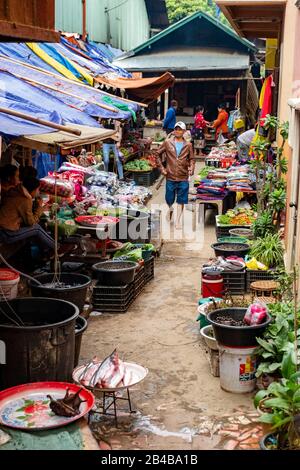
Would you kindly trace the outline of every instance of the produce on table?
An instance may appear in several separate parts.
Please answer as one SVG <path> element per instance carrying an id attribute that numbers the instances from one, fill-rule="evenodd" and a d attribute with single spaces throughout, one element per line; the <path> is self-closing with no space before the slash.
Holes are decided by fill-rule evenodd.
<path id="1" fill-rule="evenodd" d="M 151 165 L 145 160 L 141 160 L 143 159 L 139 160 L 135 160 L 131 162 L 128 162 L 124 167 L 126 171 L 151 171 L 152 169 Z"/>
<path id="2" fill-rule="evenodd" d="M 75 220 L 68 219 L 70 220 L 66 220 L 59 217 L 58 222 L 58 235 L 61 237 L 70 237 L 76 234 L 78 227 L 74 221 Z M 47 222 L 47 226 L 54 235 L 55 227 L 55 220 L 51 220 Z"/>
<path id="3" fill-rule="evenodd" d="M 218 223 L 222 225 L 252 225 L 256 219 L 256 215 L 252 209 L 247 209 L 240 208 L 236 209 L 230 210 L 224 215 L 222 215 L 218 216 Z"/>

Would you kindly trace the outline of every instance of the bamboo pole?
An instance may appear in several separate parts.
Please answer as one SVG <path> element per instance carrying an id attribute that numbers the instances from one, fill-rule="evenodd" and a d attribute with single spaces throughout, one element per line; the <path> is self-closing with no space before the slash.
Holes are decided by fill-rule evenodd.
<path id="1" fill-rule="evenodd" d="M 78 95 L 73 94 L 63 90 L 60 90 L 47 84 L 38 81 L 33 79 L 22 76 L 18 74 L 14 73 L 13 75 L 28 82 L 34 86 L 41 87 L 43 87 L 51 90 L 79 100 L 99 107 L 118 114 L 118 110 L 107 105 L 98 103 L 94 101 L 88 100 Z"/>
<path id="2" fill-rule="evenodd" d="M 85 84 L 80 82 L 81 81 L 72 80 L 65 77 L 56 73 L 45 71 L 39 68 L 25 63 L 16 59 L 13 59 L 0 54 L 0 60 L 3 59 L 10 62 L 15 63 L 22 66 L 36 71 L 45 75 L 51 76 L 59 80 L 62 80 L 68 83 L 73 83 L 78 86 L 82 87 L 87 88 L 91 91 L 92 90 L 97 93 L 111 97 L 115 97 L 115 96 L 103 91 L 98 90 L 98 89 Z M 139 105 L 143 107 L 148 107 L 148 105 L 127 99 L 118 97 L 117 97 L 120 101 L 124 101 L 130 103 Z"/>
<path id="3" fill-rule="evenodd" d="M 11 110 L 6 108 L 0 107 L 0 113 L 4 113 L 13 116 L 29 121 L 48 127 L 71 134 L 78 136 L 79 136 L 83 133 L 80 130 L 76 129 L 66 126 L 53 123 L 49 121 L 38 118 L 36 118 L 30 115 Z"/>

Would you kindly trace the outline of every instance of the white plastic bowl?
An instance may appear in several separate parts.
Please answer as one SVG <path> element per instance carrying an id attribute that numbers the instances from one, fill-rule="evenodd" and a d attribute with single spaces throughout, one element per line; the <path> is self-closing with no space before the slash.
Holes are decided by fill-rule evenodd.
<path id="1" fill-rule="evenodd" d="M 206 344 L 209 348 L 213 350 L 219 350 L 217 342 L 215 338 L 208 335 L 208 332 L 211 331 L 213 332 L 213 327 L 210 325 L 208 325 L 200 330 L 200 333 L 201 335 L 204 339 Z"/>

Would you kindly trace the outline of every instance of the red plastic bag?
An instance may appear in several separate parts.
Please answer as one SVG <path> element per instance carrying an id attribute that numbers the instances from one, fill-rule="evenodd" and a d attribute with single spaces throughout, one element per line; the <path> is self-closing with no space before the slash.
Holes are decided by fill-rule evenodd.
<path id="1" fill-rule="evenodd" d="M 244 320 L 247 325 L 252 326 L 258 325 L 263 323 L 266 319 L 268 310 L 266 304 L 265 304 L 261 302 L 257 302 L 249 306 L 245 315 Z"/>

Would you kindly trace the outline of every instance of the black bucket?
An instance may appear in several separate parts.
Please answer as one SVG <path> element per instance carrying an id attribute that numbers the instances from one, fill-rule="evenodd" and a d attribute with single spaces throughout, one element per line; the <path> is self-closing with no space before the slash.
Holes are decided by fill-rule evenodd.
<path id="1" fill-rule="evenodd" d="M 75 341 L 75 347 L 74 366 L 75 369 L 78 366 L 80 354 L 82 338 L 83 334 L 86 330 L 88 326 L 86 319 L 80 316 L 76 319 Z"/>
<path id="2" fill-rule="evenodd" d="M 32 295 L 34 297 L 44 297 L 64 300 L 72 303 L 76 305 L 81 313 L 86 301 L 87 291 L 92 281 L 89 277 L 81 274 L 73 273 L 63 273 L 59 275 L 60 282 L 61 282 L 72 287 L 59 289 L 43 286 L 52 283 L 55 275 L 53 274 L 43 274 L 36 277 L 37 280 L 43 284 L 42 287 L 32 281 L 30 283 Z"/>
<path id="3" fill-rule="evenodd" d="M 0 359 L 0 390 L 23 384 L 36 382 L 51 381 L 67 382 L 72 381 L 72 373 L 74 366 L 75 342 L 75 327 L 76 319 L 79 315 L 79 309 L 73 304 L 60 300 L 40 298 L 20 298 L 8 302 L 0 302 L 0 344 L 2 353 Z M 18 326 L 6 317 L 16 319 L 19 325 L 23 321 L 24 326 Z"/>
<path id="4" fill-rule="evenodd" d="M 226 347 L 239 348 L 250 348 L 258 345 L 256 338 L 263 336 L 267 326 L 271 323 L 272 319 L 269 313 L 267 320 L 262 324 L 255 326 L 249 326 L 241 327 L 225 325 L 217 323 L 215 320 L 219 315 L 226 316 L 233 318 L 237 321 L 242 321 L 246 313 L 247 309 L 243 308 L 229 308 L 225 309 L 219 309 L 212 312 L 207 315 L 208 322 L 213 325 L 214 333 L 216 339 L 219 344 Z"/>
<path id="5" fill-rule="evenodd" d="M 126 214 L 120 216 L 120 221 L 117 227 L 117 238 L 122 241 L 129 241 L 135 243 L 149 243 L 151 236 L 151 215 L 146 212 L 132 210 L 128 210 Z"/>

